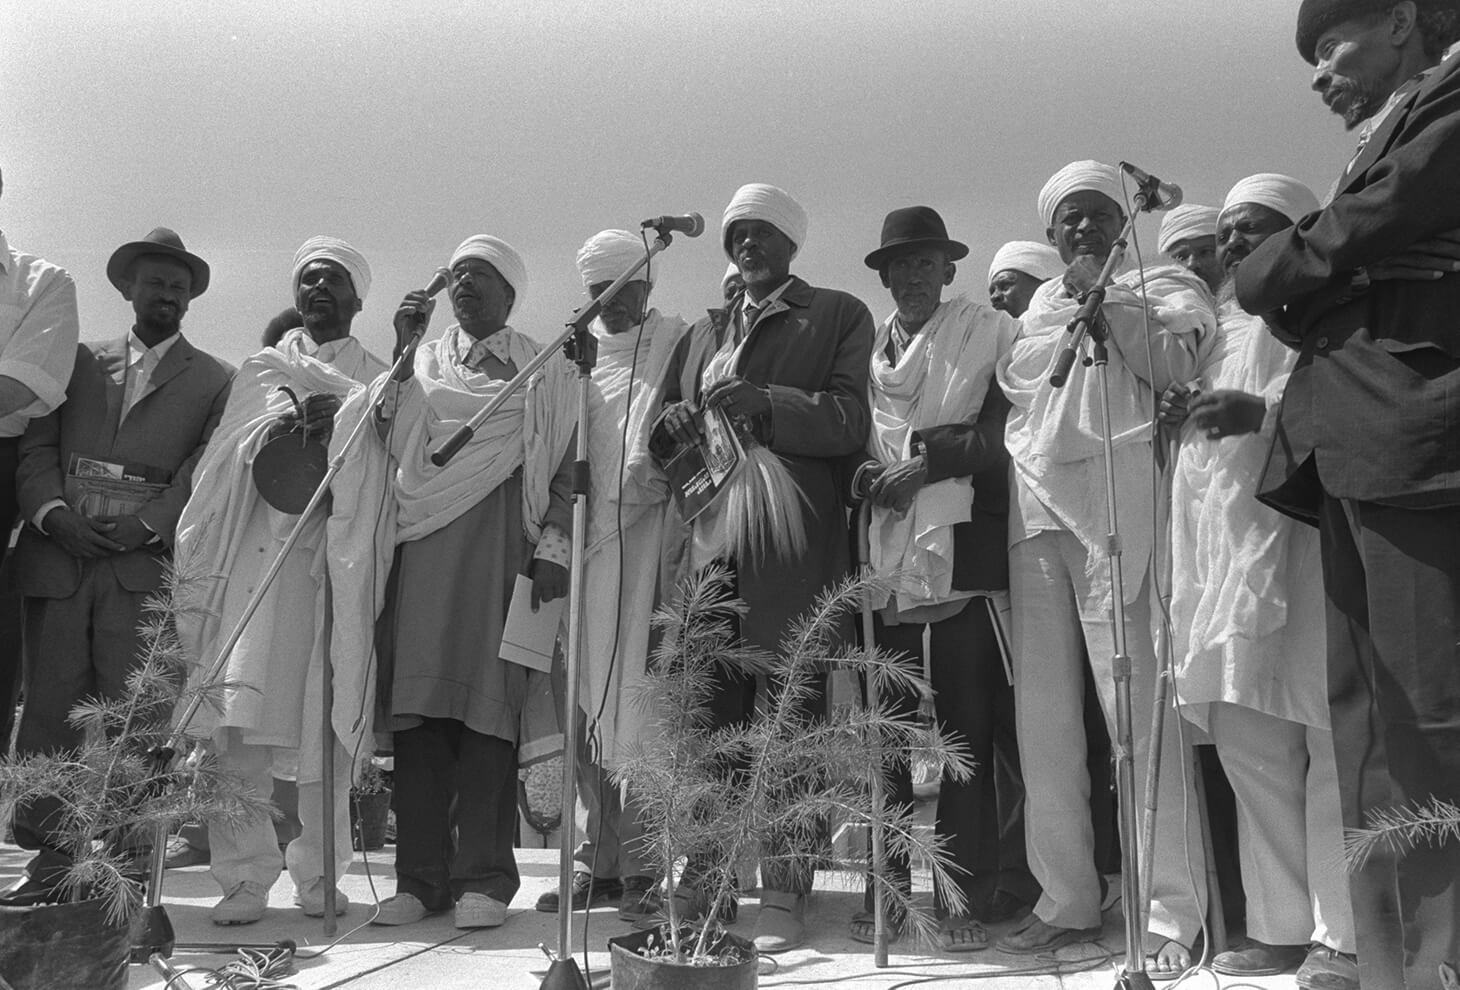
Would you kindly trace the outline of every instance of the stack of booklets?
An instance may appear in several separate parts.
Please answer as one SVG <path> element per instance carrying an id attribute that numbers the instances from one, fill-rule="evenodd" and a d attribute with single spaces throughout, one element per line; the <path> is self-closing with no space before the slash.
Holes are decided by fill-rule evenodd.
<path id="1" fill-rule="evenodd" d="M 72 453 L 70 457 L 63 485 L 64 497 L 73 510 L 88 517 L 134 514 L 171 483 L 171 472 L 146 465 L 115 463 Z"/>

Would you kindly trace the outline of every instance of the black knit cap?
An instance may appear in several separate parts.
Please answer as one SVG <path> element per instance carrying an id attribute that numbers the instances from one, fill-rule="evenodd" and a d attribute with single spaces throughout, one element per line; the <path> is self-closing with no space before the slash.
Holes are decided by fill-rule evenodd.
<path id="1" fill-rule="evenodd" d="M 1297 19 L 1296 43 L 1301 56 L 1310 64 L 1316 65 L 1316 47 L 1319 39 L 1325 31 L 1348 20 L 1366 15 L 1385 12 L 1394 6 L 1395 0 L 1302 0 Z M 1416 6 L 1420 9 L 1460 9 L 1460 0 L 1416 0 Z"/>

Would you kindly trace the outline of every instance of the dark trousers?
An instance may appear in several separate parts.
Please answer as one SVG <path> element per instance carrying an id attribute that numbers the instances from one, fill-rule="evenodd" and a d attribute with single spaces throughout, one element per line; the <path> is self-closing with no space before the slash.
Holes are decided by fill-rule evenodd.
<path id="1" fill-rule="evenodd" d="M 0 756 L 8 752 L 13 727 L 16 692 L 19 685 L 22 663 L 22 653 L 20 627 L 21 601 L 19 594 L 13 590 L 13 576 L 6 569 L 0 572 Z M 0 558 L 6 555 L 6 545 L 18 513 L 16 478 L 19 438 L 0 438 Z"/>
<path id="2" fill-rule="evenodd" d="M 395 757 L 395 783 L 393 803 L 397 821 L 396 892 L 414 894 L 431 911 L 450 907 L 463 893 L 477 891 L 508 905 L 521 885 L 513 848 L 517 812 L 517 751 L 512 742 L 475 732 L 454 719 L 428 718 L 418 727 L 393 733 Z"/>
<path id="3" fill-rule="evenodd" d="M 24 602 L 24 704 L 15 745 L 17 755 L 52 754 L 80 746 L 83 735 L 67 721 L 70 709 L 86 697 L 114 699 L 124 695 L 128 673 L 138 664 L 139 638 L 137 628 L 148 593 L 127 591 L 116 578 L 111 559 L 84 561 L 77 592 L 65 599 L 26 598 Z M 70 865 L 70 856 L 61 846 L 56 829 L 60 803 L 51 797 L 16 807 L 14 822 L 16 841 L 22 848 L 38 850 L 27 870 L 32 878 L 44 880 Z"/>
<path id="4" fill-rule="evenodd" d="M 1014 723 L 1013 689 L 1008 682 L 986 601 L 981 598 L 969 601 L 959 613 L 931 625 L 929 667 L 936 717 L 943 731 L 961 739 L 977 765 L 973 778 L 957 783 L 945 775 L 940 784 L 935 831 L 943 839 L 957 869 L 953 875 L 971 912 L 977 915 L 1000 888 L 1031 904 L 1038 898 L 1040 888 L 1030 872 L 1025 855 L 1022 810 L 1017 815 L 1017 828 L 1006 829 L 1000 819 L 996 763 L 1009 767 L 1017 780 L 1019 768 Z M 885 625 L 878 616 L 874 634 L 881 649 L 901 655 L 909 668 L 920 672 L 924 624 Z M 900 760 L 887 768 L 888 799 L 895 804 L 910 805 L 913 799 L 910 765 Z M 884 701 L 897 716 L 915 716 L 920 700 L 916 693 L 890 690 Z M 894 860 L 888 866 L 894 877 L 907 875 L 908 863 Z M 940 912 L 947 906 L 941 895 L 937 901 Z"/>
<path id="5" fill-rule="evenodd" d="M 758 689 L 756 677 L 731 674 L 719 667 L 714 678 L 714 689 L 708 706 L 711 718 L 711 728 L 717 729 L 747 723 L 755 713 Z M 810 892 L 814 881 L 815 857 L 781 858 L 789 849 L 773 841 L 766 853 L 779 858 L 762 860 L 760 866 L 763 890 L 805 894 Z M 826 676 L 824 672 L 813 677 L 810 691 L 804 705 L 797 716 L 806 720 L 824 719 L 826 711 Z M 773 696 L 778 689 L 777 681 L 772 677 L 767 684 L 767 691 Z M 741 768 L 729 768 L 732 783 L 740 776 Z"/>
<path id="6" fill-rule="evenodd" d="M 1325 497 L 1320 513 L 1320 534 L 1327 615 L 1330 708 L 1345 828 L 1368 827 L 1370 813 L 1397 808 L 1415 809 L 1434 798 L 1460 804 L 1460 507 L 1421 511 Z M 1424 842 L 1400 851 L 1382 844 L 1350 878 L 1361 982 L 1366 990 L 1438 987 L 1437 965 L 1460 959 L 1460 844 L 1452 836 L 1442 842 Z"/>

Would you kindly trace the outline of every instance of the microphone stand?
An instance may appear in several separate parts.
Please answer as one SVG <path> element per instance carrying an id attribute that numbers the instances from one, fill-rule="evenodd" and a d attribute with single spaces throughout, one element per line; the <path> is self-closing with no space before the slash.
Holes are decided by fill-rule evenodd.
<path id="1" fill-rule="evenodd" d="M 368 408 L 335 456 L 249 600 L 234 627 L 199 683 L 205 686 L 215 683 L 226 663 L 303 532 L 304 527 L 329 493 L 330 485 L 343 466 L 345 456 L 374 420 Z M 146 962 L 154 955 L 170 957 L 175 946 L 174 929 L 161 902 L 165 875 L 165 849 L 168 837 L 167 825 L 159 825 L 153 832 L 144 915 L 134 930 L 131 962 Z M 332 727 L 332 667 L 327 651 L 324 656 L 323 683 L 323 736 L 325 741 L 321 771 L 324 862 L 325 930 L 333 935 L 335 924 L 334 797 L 333 793 L 334 743 Z M 198 691 L 175 722 L 167 743 L 150 753 L 156 775 L 165 774 L 177 756 L 189 726 L 205 699 Z M 414 342 L 402 349 L 387 375 L 394 379 L 405 362 L 414 358 Z M 231 945 L 219 944 L 219 951 L 232 951 Z M 424 321 L 416 332 L 417 341 L 425 328 Z"/>
<path id="2" fill-rule="evenodd" d="M 1154 210 L 1158 203 L 1155 181 L 1141 184 L 1133 198 L 1135 208 L 1115 242 L 1096 283 L 1083 295 L 1080 308 L 1066 328 L 1072 337 L 1058 359 L 1048 381 L 1055 388 L 1063 387 L 1087 335 L 1091 341 L 1091 356 L 1084 362 L 1095 367 L 1100 400 L 1108 534 L 1107 538 L 1112 604 L 1111 617 L 1114 651 L 1112 666 L 1115 687 L 1117 783 L 1122 859 L 1122 886 L 1126 962 L 1116 981 L 1117 990 L 1153 990 L 1153 984 L 1146 970 L 1143 943 L 1143 920 L 1149 905 L 1140 900 L 1143 889 L 1140 877 L 1142 868 L 1136 845 L 1138 832 L 1131 692 L 1132 664 L 1126 645 L 1123 593 L 1122 546 L 1118 527 L 1108 375 L 1108 329 L 1099 313 L 1116 270 L 1121 265 L 1138 213 Z M 1160 738 L 1149 741 L 1151 768 L 1158 768 Z"/>
<path id="3" fill-rule="evenodd" d="M 662 227 L 644 256 L 573 317 L 559 337 L 539 352 L 486 406 L 429 456 L 437 467 L 445 465 L 469 441 L 474 432 L 562 346 L 578 369 L 576 450 L 572 474 L 573 511 L 572 554 L 569 576 L 568 641 L 565 655 L 564 748 L 561 800 L 564 815 L 560 838 L 558 946 L 540 990 L 589 990 L 572 952 L 572 882 L 575 829 L 572 824 L 576 798 L 578 684 L 583 636 L 583 570 L 590 477 L 588 442 L 588 407 L 592 372 L 596 363 L 597 341 L 588 328 L 604 306 L 657 254 L 668 248 L 673 236 Z"/>

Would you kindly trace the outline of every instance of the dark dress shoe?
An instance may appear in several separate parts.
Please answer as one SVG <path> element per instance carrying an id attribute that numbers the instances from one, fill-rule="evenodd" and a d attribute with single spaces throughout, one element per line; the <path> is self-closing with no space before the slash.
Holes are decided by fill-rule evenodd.
<path id="1" fill-rule="evenodd" d="M 1244 976 L 1268 976 L 1281 974 L 1296 969 L 1308 955 L 1308 945 L 1272 945 L 1250 938 L 1245 944 L 1238 948 L 1219 953 L 1211 962 L 1212 969 L 1223 975 Z"/>
<path id="2" fill-rule="evenodd" d="M 1296 984 L 1304 990 L 1360 990 L 1359 974 L 1355 955 L 1341 952 L 1316 943 L 1308 950 L 1306 958 L 1297 971 Z"/>
<path id="3" fill-rule="evenodd" d="M 25 876 L 0 892 L 0 903 L 12 906 L 30 906 L 57 901 L 59 878 L 51 880 L 39 880 Z"/>

